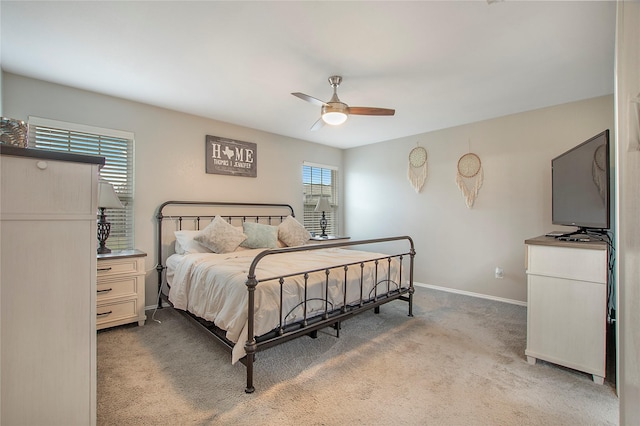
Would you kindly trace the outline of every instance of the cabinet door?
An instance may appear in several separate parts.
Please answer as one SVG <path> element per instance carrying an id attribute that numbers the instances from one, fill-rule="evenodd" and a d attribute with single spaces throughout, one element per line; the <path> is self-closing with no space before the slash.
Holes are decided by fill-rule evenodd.
<path id="1" fill-rule="evenodd" d="M 542 359 L 602 377 L 605 376 L 606 284 L 574 280 L 530 274 L 528 278 L 528 314 L 527 355 Z"/>
<path id="2" fill-rule="evenodd" d="M 90 250 L 90 243 L 96 239 L 95 222 L 71 220 L 45 221 L 32 220 L 28 221 L 1 221 L 1 270 L 2 294 L 1 303 L 2 321 L 1 325 L 2 345 L 2 424 L 51 424 L 86 425 L 96 423 L 91 410 L 94 406 L 95 338 L 95 286 L 95 250 Z"/>

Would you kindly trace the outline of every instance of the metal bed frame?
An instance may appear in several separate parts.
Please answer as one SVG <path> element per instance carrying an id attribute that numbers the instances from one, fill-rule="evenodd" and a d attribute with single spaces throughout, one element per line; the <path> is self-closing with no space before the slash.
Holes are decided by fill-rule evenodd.
<path id="1" fill-rule="evenodd" d="M 246 355 L 241 361 L 246 367 L 246 393 L 254 393 L 253 377 L 255 356 L 257 352 L 305 335 L 316 337 L 318 330 L 328 327 L 334 327 L 338 338 L 341 322 L 371 308 L 378 314 L 380 306 L 397 299 L 408 302 L 408 315 L 413 317 L 413 273 L 415 252 L 413 241 L 409 236 L 393 237 L 332 243 L 310 244 L 301 246 L 272 249 L 265 249 L 254 258 L 249 269 L 246 283 L 248 294 L 248 339 L 244 346 Z M 157 262 L 156 269 L 158 276 L 158 308 L 162 308 L 162 300 L 171 305 L 167 296 L 163 292 L 166 250 L 163 245 L 163 224 L 168 220 L 176 222 L 176 230 L 181 229 L 185 220 L 193 223 L 195 229 L 199 229 L 202 221 L 210 221 L 218 214 L 230 223 L 234 221 L 243 223 L 250 220 L 260 223 L 279 224 L 289 215 L 295 217 L 293 208 L 287 204 L 186 201 L 166 201 L 159 206 L 156 217 L 157 223 Z M 256 278 L 256 270 L 261 260 L 269 256 L 283 255 L 288 253 L 340 247 L 360 246 L 407 241 L 410 248 L 406 251 L 362 262 L 338 265 L 311 271 L 300 271 L 280 277 Z M 279 280 L 281 290 L 285 279 L 294 276 L 305 277 L 305 297 L 301 303 L 303 308 L 303 320 L 292 324 L 285 324 L 285 320 L 291 312 L 286 313 L 282 312 L 282 291 L 280 298 L 280 325 L 272 331 L 260 336 L 254 336 L 255 303 L 254 294 L 259 282 Z M 306 295 L 306 286 L 308 275 L 314 272 L 324 272 L 328 278 L 330 270 L 339 269 L 344 270 L 343 290 L 346 290 L 347 272 L 360 268 L 360 299 L 358 303 L 346 304 L 346 291 L 344 291 L 344 303 L 335 310 L 328 300 L 321 300 L 324 304 L 324 311 L 321 315 L 307 316 L 307 303 L 313 300 Z M 165 215 L 164 210 L 178 207 L 260 210 L 260 214 L 222 214 L 218 213 Z M 183 310 L 177 310 L 204 328 L 231 352 L 235 344 L 225 337 L 225 332 L 212 323 Z M 391 264 L 393 258 L 399 259 L 400 266 L 400 278 L 398 284 L 388 277 L 378 277 L 378 262 L 385 261 Z M 375 282 L 371 291 L 373 294 L 364 295 L 362 270 L 367 262 L 375 262 Z M 407 284 L 403 287 L 402 282 L 403 259 L 408 255 L 409 269 Z M 281 214 L 266 214 L 261 212 L 273 210 Z M 327 277 L 325 286 L 329 286 Z"/>

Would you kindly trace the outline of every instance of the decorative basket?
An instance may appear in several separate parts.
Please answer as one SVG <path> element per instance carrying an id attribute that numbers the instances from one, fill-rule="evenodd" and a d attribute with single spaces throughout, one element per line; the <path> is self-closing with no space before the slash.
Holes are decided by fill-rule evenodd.
<path id="1" fill-rule="evenodd" d="M 26 122 L 4 117 L 0 117 L 0 143 L 25 148 L 28 146 L 28 126 Z"/>

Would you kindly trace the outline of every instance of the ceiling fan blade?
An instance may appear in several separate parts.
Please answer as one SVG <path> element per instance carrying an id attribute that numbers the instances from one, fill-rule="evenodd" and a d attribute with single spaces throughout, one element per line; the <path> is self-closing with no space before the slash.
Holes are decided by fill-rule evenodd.
<path id="1" fill-rule="evenodd" d="M 373 107 L 349 107 L 349 113 L 355 115 L 364 115 L 387 116 L 392 116 L 396 113 L 394 109 L 381 108 Z"/>
<path id="2" fill-rule="evenodd" d="M 324 120 L 323 122 L 322 118 L 319 118 L 313 125 L 310 129 L 312 131 L 316 131 L 320 129 L 324 126 Z"/>
<path id="3" fill-rule="evenodd" d="M 327 105 L 325 102 L 311 96 L 299 92 L 295 92 L 291 94 L 301 99 L 311 103 L 318 106 L 323 106 Z"/>

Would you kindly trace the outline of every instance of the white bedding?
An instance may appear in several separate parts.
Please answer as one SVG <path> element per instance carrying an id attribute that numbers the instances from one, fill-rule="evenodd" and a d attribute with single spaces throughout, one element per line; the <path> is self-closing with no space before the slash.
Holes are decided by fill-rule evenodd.
<path id="1" fill-rule="evenodd" d="M 251 262 L 263 249 L 254 249 L 222 254 L 200 254 L 172 255 L 167 261 L 167 276 L 170 286 L 169 299 L 176 308 L 188 311 L 215 324 L 226 332 L 226 338 L 235 343 L 232 355 L 232 363 L 236 362 L 245 355 L 244 344 L 247 339 L 247 308 L 248 292 L 245 284 Z M 294 272 L 300 272 L 383 257 L 383 254 L 336 248 L 297 252 L 267 256 L 259 262 L 256 274 L 258 280 L 278 277 Z M 257 284 L 255 295 L 255 311 L 254 332 L 257 337 L 279 326 L 280 285 L 276 279 Z M 284 289 L 283 316 L 304 299 L 304 277 L 298 276 L 285 279 Z M 344 269 L 339 268 L 330 272 L 328 300 L 333 304 L 333 308 L 341 306 L 343 302 Z M 360 301 L 360 264 L 349 266 L 347 293 L 347 304 Z M 309 275 L 307 290 L 307 299 L 315 297 L 325 299 L 325 270 Z M 375 267 L 371 261 L 365 265 L 363 299 L 367 300 L 374 281 Z M 307 318 L 323 312 L 325 307 L 324 302 L 309 302 L 307 306 Z M 378 263 L 378 281 L 387 280 L 388 263 L 386 259 Z M 302 320 L 303 312 L 300 307 L 287 319 L 286 323 Z M 399 275 L 399 262 L 394 258 L 391 279 L 397 283 Z M 378 289 L 378 294 L 387 290 L 386 284 Z"/>

